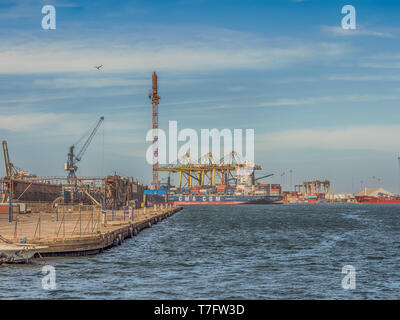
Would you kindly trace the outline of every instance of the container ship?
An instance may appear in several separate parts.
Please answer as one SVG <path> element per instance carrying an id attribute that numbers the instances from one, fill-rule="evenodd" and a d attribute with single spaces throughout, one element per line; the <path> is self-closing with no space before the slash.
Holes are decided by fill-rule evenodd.
<path id="1" fill-rule="evenodd" d="M 250 204 L 274 204 L 281 203 L 283 197 L 281 194 L 281 186 L 276 184 L 259 184 L 251 187 L 219 185 L 215 187 L 203 187 L 197 185 L 191 188 L 169 188 L 167 194 L 168 202 L 178 205 L 227 205 Z"/>
<path id="2" fill-rule="evenodd" d="M 194 195 L 168 195 L 168 202 L 173 203 L 177 205 L 226 205 L 249 204 L 269 204 L 278 203 L 282 200 L 282 196 L 261 196 L 251 195 L 247 196 L 233 195 L 232 196 L 226 195 L 200 195 L 202 196 Z"/>
<path id="3" fill-rule="evenodd" d="M 399 195 L 395 195 L 392 193 L 382 188 L 365 188 L 364 190 L 355 195 L 355 196 L 357 203 L 364 204 L 400 204 L 400 197 Z"/>
<path id="4" fill-rule="evenodd" d="M 259 177 L 255 176 L 255 170 L 261 170 L 260 166 L 251 161 L 242 160 L 237 152 L 233 151 L 217 161 L 211 153 L 207 153 L 202 157 L 198 159 L 191 159 L 189 154 L 185 154 L 179 161 L 179 164 L 163 166 L 159 168 L 159 171 L 174 173 L 179 173 L 179 187 L 172 187 L 169 175 L 165 184 L 160 184 L 161 189 L 166 191 L 168 202 L 178 205 L 226 205 L 249 204 L 267 204 L 282 203 L 283 197 L 280 184 L 262 184 L 258 181 L 272 176 L 274 174 L 269 174 Z"/>

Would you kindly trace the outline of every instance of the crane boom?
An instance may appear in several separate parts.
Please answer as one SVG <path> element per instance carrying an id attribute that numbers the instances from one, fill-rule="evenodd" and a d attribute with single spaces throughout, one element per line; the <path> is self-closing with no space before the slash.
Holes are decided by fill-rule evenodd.
<path id="1" fill-rule="evenodd" d="M 275 174 L 270 174 L 256 178 L 255 177 L 255 181 L 265 178 L 273 176 Z"/>
<path id="2" fill-rule="evenodd" d="M 7 142 L 6 140 L 3 140 L 2 143 L 3 152 L 5 165 L 6 173 L 6 177 L 11 178 L 28 178 L 35 177 L 37 176 L 30 173 L 28 172 L 30 171 L 23 170 L 15 166 L 14 165 L 10 160 Z"/>
<path id="3" fill-rule="evenodd" d="M 88 138 L 85 142 L 81 149 L 76 157 L 76 160 L 79 161 L 80 161 L 83 155 L 87 149 L 97 131 L 101 124 L 104 120 L 104 117 L 101 117 L 98 122 L 96 126 L 93 130 Z"/>
<path id="4" fill-rule="evenodd" d="M 5 163 L 6 175 L 7 177 L 11 177 L 13 172 L 13 166 L 9 159 L 9 154 L 8 150 L 7 141 L 3 140 L 2 143 L 4 158 Z"/>
<path id="5" fill-rule="evenodd" d="M 72 145 L 69 150 L 67 163 L 65 165 L 65 170 L 68 171 L 68 178 L 76 178 L 76 176 L 75 172 L 76 172 L 78 168 L 76 164 L 76 162 L 81 161 L 82 158 L 85 152 L 90 144 L 98 129 L 104 120 L 104 117 L 102 116 L 97 123 L 95 127 L 92 131 L 82 147 L 76 156 L 75 155 L 74 153 L 75 145 Z"/>

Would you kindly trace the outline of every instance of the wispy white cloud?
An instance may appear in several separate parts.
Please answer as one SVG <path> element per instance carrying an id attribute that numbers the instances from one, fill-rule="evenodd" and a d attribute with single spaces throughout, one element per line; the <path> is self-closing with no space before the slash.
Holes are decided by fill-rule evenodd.
<path id="1" fill-rule="evenodd" d="M 23 1 L 6 1 L 5 4 L 6 7 L 1 10 L 0 14 L 0 18 L 3 19 L 15 19 L 24 18 L 32 16 L 32 11 L 33 13 L 35 9 L 40 8 L 41 3 L 37 1 L 33 0 L 27 0 Z M 42 6 L 44 5 L 43 3 Z"/>
<path id="2" fill-rule="evenodd" d="M 1 115 L 0 120 L 0 129 L 16 132 L 24 132 L 31 131 L 35 129 L 42 129 L 54 127 L 55 124 L 61 124 L 66 121 L 69 122 L 75 117 L 71 114 L 42 113 L 32 113 L 30 114 Z"/>
<path id="3" fill-rule="evenodd" d="M 104 39 L 100 40 L 86 39 L 55 41 L 45 44 L 37 40 L 31 40 L 22 44 L 16 44 L 9 40 L 0 44 L 0 73 L 9 74 L 68 72 L 87 72 L 92 71 L 94 65 L 104 64 L 103 73 L 162 70 L 185 71 L 237 69 L 270 69 L 286 67 L 302 61 L 318 61 L 340 57 L 350 50 L 348 46 L 336 43 L 307 43 L 292 42 L 278 43 L 268 42 L 255 36 L 227 30 L 218 30 L 211 36 L 208 31 L 203 34 L 197 34 L 196 39 L 185 41 L 173 38 L 169 43 L 163 40 L 153 42 L 133 35 L 130 40 Z"/>
<path id="4" fill-rule="evenodd" d="M 98 50 L 87 48 L 72 50 L 68 44 L 59 44 L 45 48 L 21 46 L 17 48 L 3 49 L 0 53 L 0 73 L 38 73 L 61 72 L 73 72 L 90 71 L 95 63 L 105 64 L 104 71 L 123 71 L 166 70 L 187 70 L 236 68 L 273 68 L 289 64 L 302 57 L 311 56 L 311 51 L 302 47 L 287 49 L 260 49 L 256 48 L 233 51 L 222 48 L 211 48 L 191 46 L 168 46 L 160 48 L 142 47 L 133 47 L 127 50 L 112 49 Z"/>
<path id="5" fill-rule="evenodd" d="M 40 102 L 45 102 L 68 99 L 84 98 L 97 97 L 110 97 L 126 95 L 129 95 L 146 92 L 141 88 L 114 88 L 106 91 L 98 91 L 98 90 L 91 92 L 86 91 L 84 92 L 65 92 L 64 90 L 62 94 L 58 93 L 31 93 L 26 95 L 22 94 L 18 96 L 10 97 L 0 97 L 0 108 L 10 108 L 10 105 L 16 104 L 22 107 L 27 106 Z M 71 88 L 80 88 L 77 86 L 75 87 L 71 82 L 70 87 L 64 87 L 68 89 Z"/>
<path id="6" fill-rule="evenodd" d="M 145 79 L 141 80 L 127 79 L 115 77 L 108 77 L 98 76 L 96 77 L 84 77 L 66 78 L 44 79 L 40 79 L 34 80 L 33 84 L 43 87 L 52 88 L 80 88 L 84 87 L 91 88 L 118 87 L 123 87 L 128 86 L 132 87 L 139 86 L 148 86 L 150 81 Z"/>
<path id="7" fill-rule="evenodd" d="M 386 53 L 384 54 L 379 54 L 364 58 L 359 62 L 359 66 L 366 68 L 391 69 L 396 69 L 400 68 L 400 54 L 396 53 Z"/>
<path id="8" fill-rule="evenodd" d="M 14 1 L 4 1 L 7 6 L 0 11 L 0 18 L 4 20 L 17 19 L 25 18 L 40 17 L 41 12 L 41 8 L 45 5 L 51 4 L 57 8 L 63 7 L 66 8 L 76 7 L 80 7 L 81 5 L 75 2 L 70 1 L 58 0 L 53 0 L 49 1 L 43 0 L 16 0 Z"/>
<path id="9" fill-rule="evenodd" d="M 285 83 L 303 83 L 310 82 L 308 83 L 316 82 L 320 82 L 328 80 L 329 81 L 400 81 L 400 75 L 390 74 L 356 74 L 345 73 L 343 74 L 321 75 L 310 77 L 290 77 L 279 79 L 272 79 L 275 84 L 280 83 L 278 84 Z"/>
<path id="10" fill-rule="evenodd" d="M 394 36 L 392 33 L 388 32 L 384 32 L 367 29 L 361 26 L 357 26 L 357 29 L 344 29 L 340 26 L 321 26 L 321 28 L 324 32 L 329 33 L 335 36 L 371 36 L 385 38 L 393 38 Z"/>
<path id="11" fill-rule="evenodd" d="M 242 92 L 247 90 L 249 88 L 245 86 L 231 86 L 233 87 L 228 87 L 226 90 L 230 92 Z"/>
<path id="12" fill-rule="evenodd" d="M 331 129 L 318 129 L 290 130 L 272 133 L 266 133 L 257 137 L 256 146 L 261 149 L 340 149 L 363 150 L 373 150 L 390 152 L 394 152 L 400 149 L 400 141 L 398 137 L 400 134 L 400 125 L 384 126 L 363 126 L 347 127 Z"/>
<path id="13" fill-rule="evenodd" d="M 386 95 L 379 95 L 357 94 L 352 95 L 336 96 L 322 96 L 316 97 L 294 98 L 281 98 L 274 100 L 257 103 L 253 103 L 245 107 L 250 108 L 256 108 L 279 107 L 286 107 L 290 106 L 297 107 L 295 106 L 301 107 L 311 105 L 322 105 L 332 103 L 347 103 L 358 102 L 379 101 L 383 101 L 400 100 L 400 94 Z M 226 103 L 207 106 L 202 108 L 202 110 L 225 109 L 239 108 L 243 108 L 243 104 L 232 103 L 226 102 Z M 265 97 L 259 97 L 259 100 Z M 212 101 L 217 103 L 217 100 Z"/>
<path id="14" fill-rule="evenodd" d="M 328 80 L 337 81 L 400 81 L 400 75 L 387 75 L 381 74 L 383 75 L 375 74 L 354 75 L 348 74 L 344 74 L 342 75 L 333 75 L 328 77 Z"/>
<path id="15" fill-rule="evenodd" d="M 395 100 L 400 99 L 400 95 L 379 95 L 357 94 L 352 95 L 340 96 L 339 95 L 333 96 L 310 97 L 304 98 L 283 98 L 272 101 L 264 102 L 254 105 L 257 107 L 266 107 L 289 106 L 297 106 L 323 104 L 329 103 L 342 102 L 353 102 L 374 101 L 391 100 Z"/>
<path id="16" fill-rule="evenodd" d="M 76 113 L 56 113 L 52 112 L 42 113 L 29 113 L 9 115 L 2 115 L 0 118 L 0 130 L 4 130 L 14 132 L 29 132 L 46 136 L 50 133 L 54 136 L 69 135 L 78 137 L 93 124 L 96 117 L 90 113 L 79 113 L 78 117 Z M 117 137 L 120 133 L 131 135 L 146 129 L 148 126 L 136 116 L 125 113 L 121 115 L 114 115 L 106 116 L 104 124 L 109 130 L 111 136 L 115 135 L 114 139 L 118 139 Z"/>

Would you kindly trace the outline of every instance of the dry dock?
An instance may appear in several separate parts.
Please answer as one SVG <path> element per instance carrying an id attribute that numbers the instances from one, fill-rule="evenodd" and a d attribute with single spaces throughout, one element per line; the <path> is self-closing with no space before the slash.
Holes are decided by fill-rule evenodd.
<path id="1" fill-rule="evenodd" d="M 11 241 L 18 242 L 25 239 L 25 243 L 40 246 L 37 256 L 73 256 L 95 254 L 113 246 L 120 245 L 126 238 L 130 238 L 138 234 L 141 230 L 148 228 L 181 210 L 182 207 L 167 205 L 158 205 L 157 207 L 136 209 L 129 209 L 114 211 L 110 210 L 104 211 L 97 207 L 89 206 L 71 206 L 59 207 L 56 212 L 43 212 L 32 214 L 19 214 L 11 224 L 2 217 L 0 221 L 0 235 Z"/>

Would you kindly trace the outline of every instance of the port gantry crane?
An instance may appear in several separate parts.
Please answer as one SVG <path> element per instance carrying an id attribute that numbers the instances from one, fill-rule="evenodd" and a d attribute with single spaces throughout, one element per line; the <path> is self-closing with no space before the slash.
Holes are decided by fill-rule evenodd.
<path id="1" fill-rule="evenodd" d="M 104 120 L 104 119 L 103 115 L 98 121 L 96 125 L 92 131 L 77 155 L 74 154 L 75 146 L 75 144 L 69 147 L 68 159 L 66 163 L 65 164 L 65 170 L 68 171 L 68 179 L 71 179 L 76 178 L 76 172 L 78 168 L 77 166 L 77 162 L 81 161 L 83 155 L 87 149 L 92 140 L 100 126 Z M 85 136 L 84 134 L 84 136 L 80 138 L 76 144 L 80 142 Z"/>
<path id="2" fill-rule="evenodd" d="M 304 195 L 312 193 L 324 193 L 330 195 L 331 192 L 330 187 L 330 181 L 326 179 L 325 180 L 321 180 L 305 181 L 300 185 L 295 185 L 295 191 L 303 194 Z"/>
<path id="3" fill-rule="evenodd" d="M 159 171 L 170 172 L 179 172 L 179 187 L 188 186 L 190 189 L 194 184 L 215 186 L 219 184 L 222 185 L 229 185 L 229 182 L 236 179 L 233 173 L 237 170 L 249 168 L 249 164 L 241 159 L 240 158 L 237 152 L 233 151 L 226 156 L 222 158 L 218 161 L 214 159 L 211 151 L 196 161 L 192 160 L 187 152 L 180 160 L 178 164 L 163 166 L 159 168 Z M 254 178 L 254 170 L 261 170 L 260 165 L 251 165 L 253 180 Z M 258 180 L 270 176 L 270 175 L 262 177 L 255 179 Z"/>

